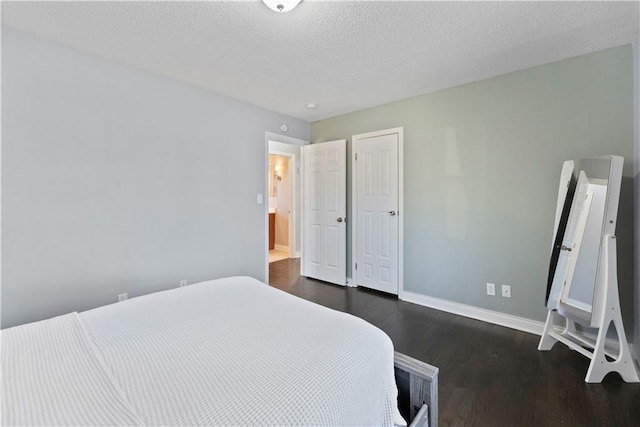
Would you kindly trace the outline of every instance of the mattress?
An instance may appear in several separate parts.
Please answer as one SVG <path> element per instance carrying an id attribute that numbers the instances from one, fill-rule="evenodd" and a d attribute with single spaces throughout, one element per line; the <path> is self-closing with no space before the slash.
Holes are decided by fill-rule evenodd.
<path id="1" fill-rule="evenodd" d="M 2 425 L 385 425 L 404 424 L 397 408 L 397 391 L 394 379 L 392 342 L 384 333 L 361 319 L 308 302 L 247 277 L 235 277 L 200 283 L 132 299 L 81 313 L 75 313 L 2 331 Z"/>

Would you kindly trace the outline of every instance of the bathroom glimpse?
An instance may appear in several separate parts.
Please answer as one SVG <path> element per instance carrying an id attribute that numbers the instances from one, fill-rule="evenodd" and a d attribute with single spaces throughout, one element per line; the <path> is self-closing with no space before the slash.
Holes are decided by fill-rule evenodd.
<path id="1" fill-rule="evenodd" d="M 268 221 L 269 227 L 269 262 L 285 259 L 289 257 L 289 250 L 288 246 L 289 238 L 289 218 L 291 206 L 291 189 L 289 176 L 288 157 L 270 154 L 268 171 L 269 205 Z"/>

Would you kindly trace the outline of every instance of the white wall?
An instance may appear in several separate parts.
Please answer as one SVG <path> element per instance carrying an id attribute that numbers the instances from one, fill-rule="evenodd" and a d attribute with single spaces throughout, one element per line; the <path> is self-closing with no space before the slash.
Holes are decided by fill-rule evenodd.
<path id="1" fill-rule="evenodd" d="M 256 195 L 266 189 L 265 132 L 277 132 L 282 123 L 289 125 L 289 135 L 308 141 L 311 127 L 306 122 L 271 112 L 183 83 L 110 62 L 96 56 L 2 28 L 2 328 L 114 302 L 118 293 L 128 292 L 130 297 L 176 286 L 181 278 L 192 282 L 230 275 L 248 275 L 264 280 L 265 270 L 265 206 L 256 204 Z"/>

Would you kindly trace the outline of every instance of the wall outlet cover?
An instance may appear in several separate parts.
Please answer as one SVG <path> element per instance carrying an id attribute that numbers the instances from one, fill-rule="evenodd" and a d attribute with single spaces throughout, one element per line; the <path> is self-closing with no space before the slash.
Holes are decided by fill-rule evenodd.
<path id="1" fill-rule="evenodd" d="M 510 285 L 502 285 L 501 289 L 502 293 L 502 297 L 509 298 L 511 298 L 511 289 Z"/>
<path id="2" fill-rule="evenodd" d="M 118 302 L 120 302 L 124 301 L 128 299 L 128 293 L 121 293 L 123 294 L 118 294 Z"/>
<path id="3" fill-rule="evenodd" d="M 491 296 L 495 296 L 496 295 L 495 290 L 495 284 L 493 283 L 486 283 L 486 291 L 487 295 Z"/>

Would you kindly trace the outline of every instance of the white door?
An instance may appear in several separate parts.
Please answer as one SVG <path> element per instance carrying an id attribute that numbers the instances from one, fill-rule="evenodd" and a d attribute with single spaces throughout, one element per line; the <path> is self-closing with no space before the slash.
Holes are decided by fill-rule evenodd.
<path id="1" fill-rule="evenodd" d="M 354 140 L 355 166 L 355 181 L 356 228 L 355 232 L 356 244 L 355 276 L 356 284 L 394 294 L 398 294 L 398 244 L 399 232 L 398 189 L 398 134 L 394 133 L 375 137 Z"/>
<path id="2" fill-rule="evenodd" d="M 569 289 L 571 285 L 576 264 L 580 252 L 586 224 L 591 206 L 592 194 L 588 190 L 589 182 L 584 171 L 580 171 L 571 207 L 564 237 L 562 242 L 560 255 L 557 262 L 557 265 L 547 306 L 550 309 L 560 309 L 560 302 L 566 303 Z M 595 265 L 594 270 L 593 277 L 595 277 Z"/>
<path id="3" fill-rule="evenodd" d="M 303 275 L 344 286 L 346 282 L 346 140 L 328 142 L 309 145 L 302 147 L 304 171 L 303 212 L 304 217 L 303 244 Z"/>

